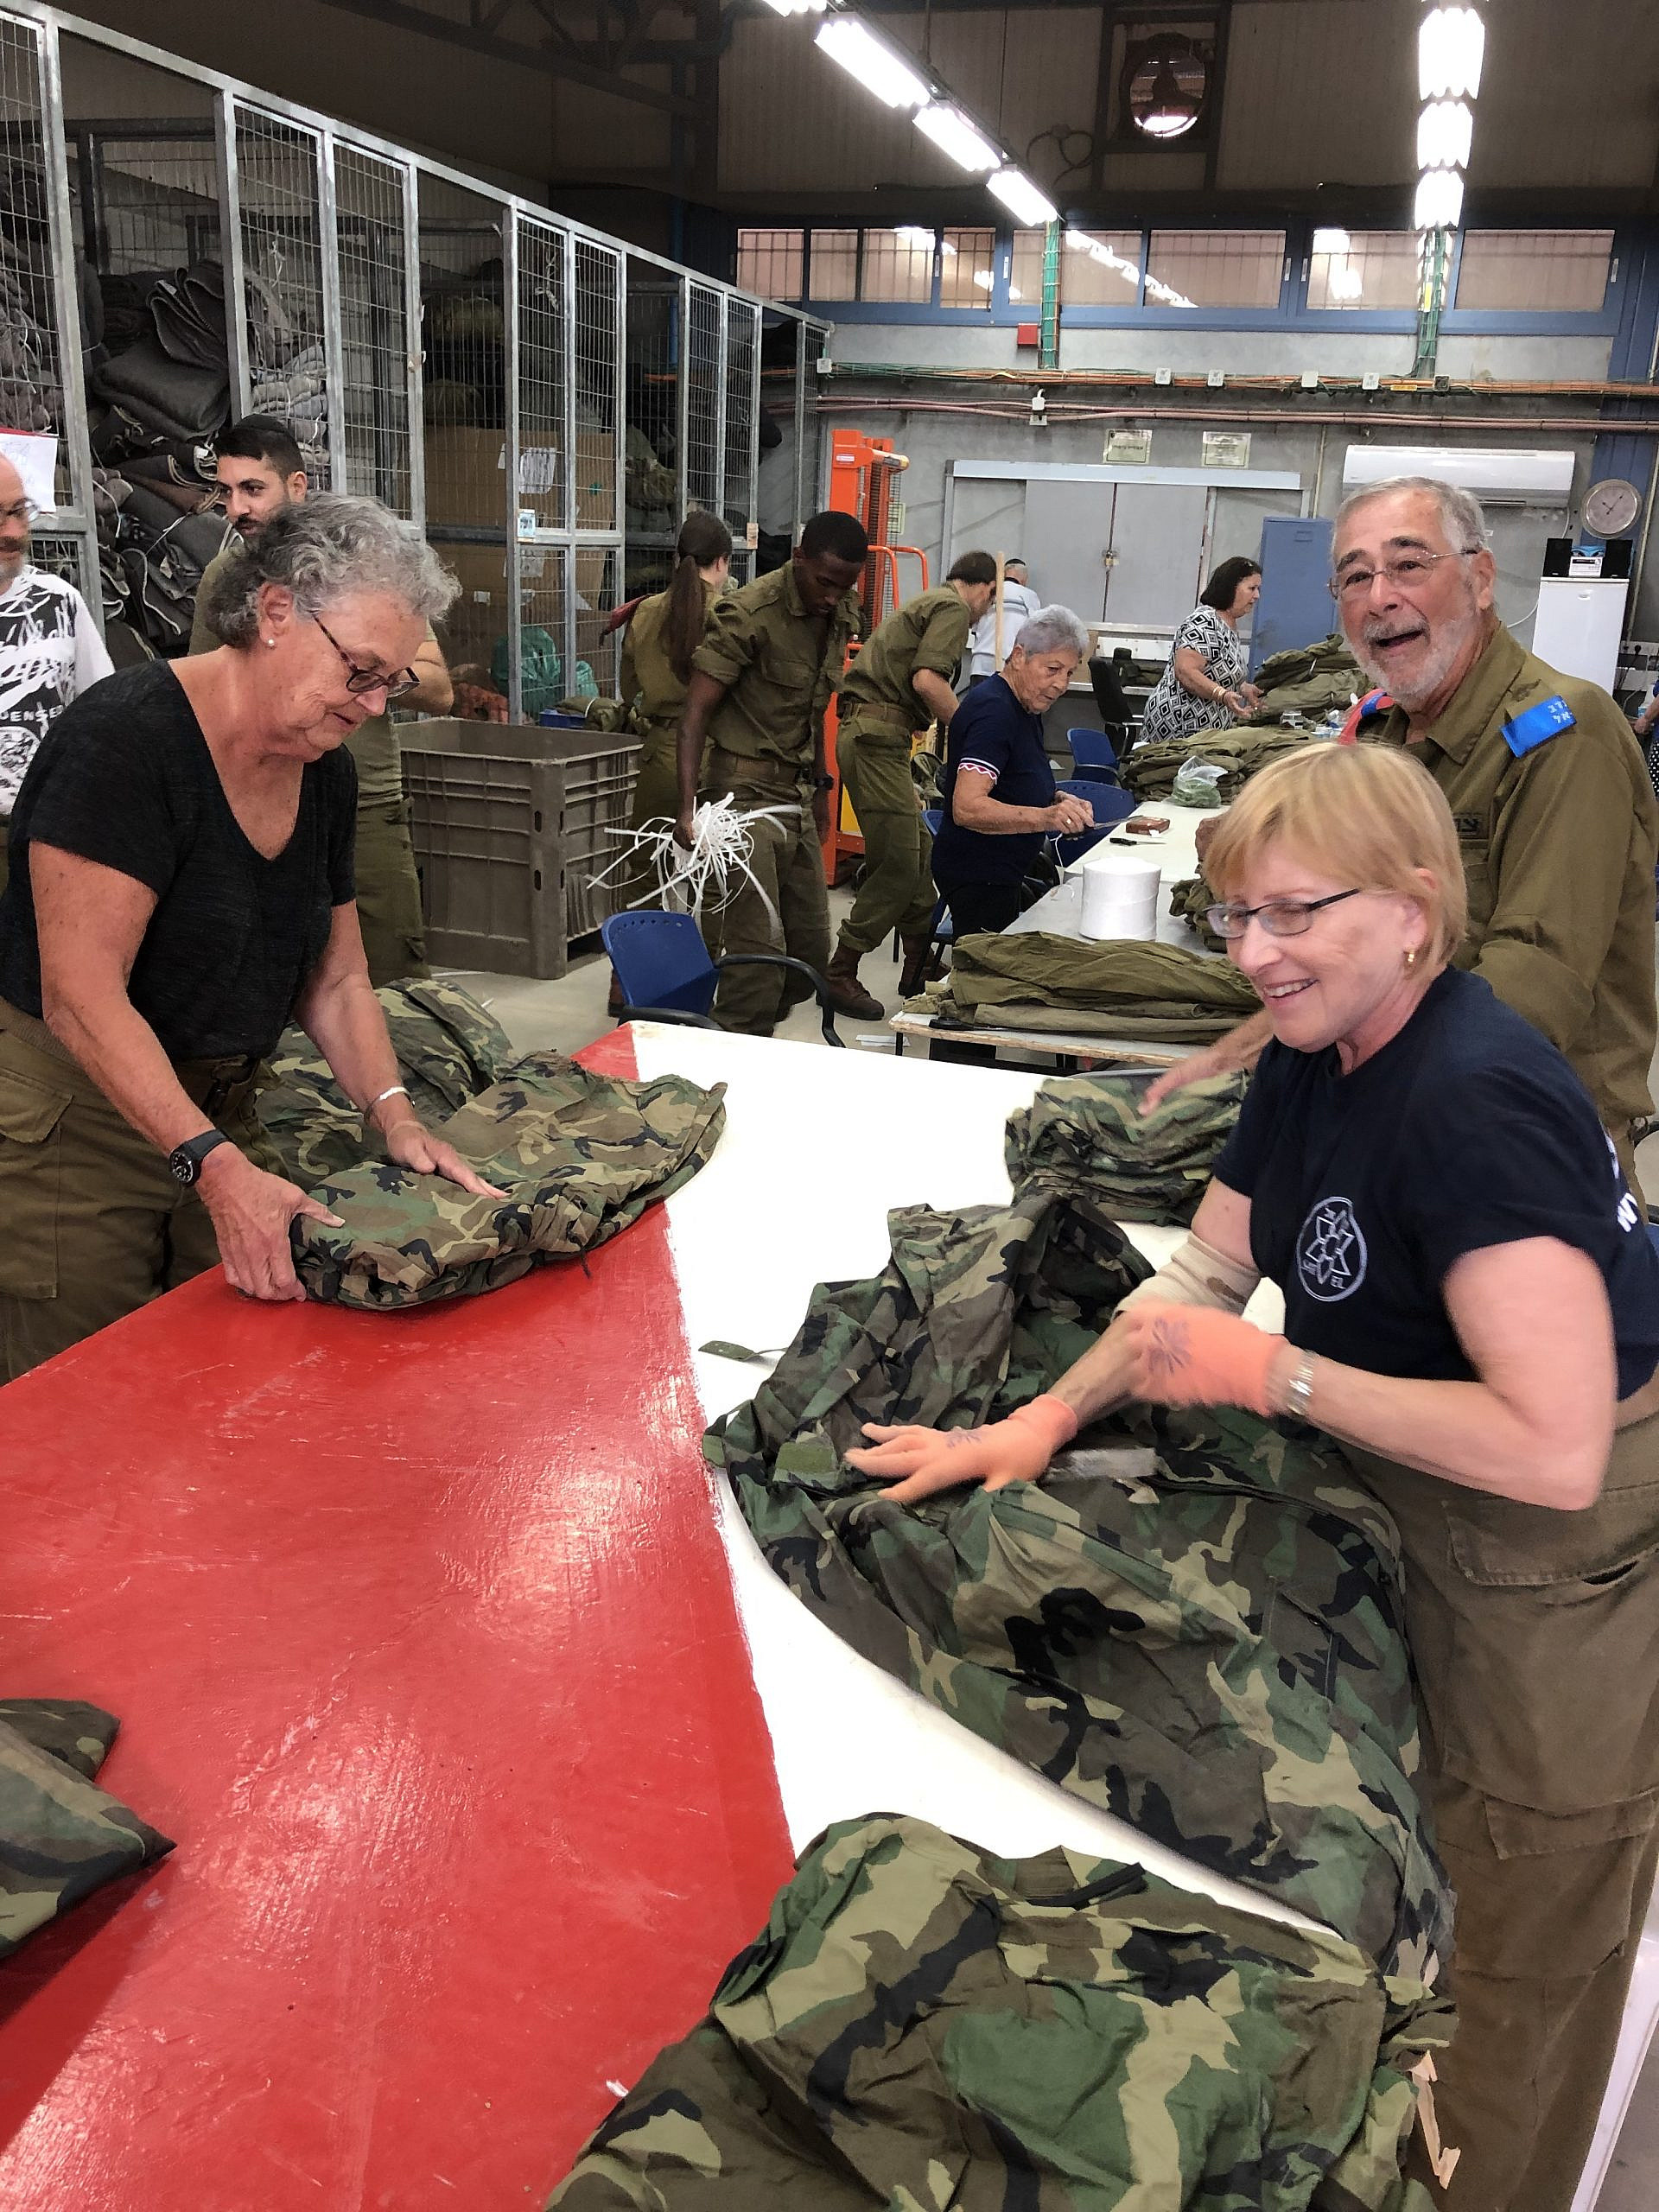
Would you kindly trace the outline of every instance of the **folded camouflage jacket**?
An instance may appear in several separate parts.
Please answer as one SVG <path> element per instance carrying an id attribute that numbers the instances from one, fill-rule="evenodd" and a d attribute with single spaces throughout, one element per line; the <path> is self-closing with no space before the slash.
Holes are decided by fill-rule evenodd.
<path id="1" fill-rule="evenodd" d="M 69 1700 L 0 1700 L 0 1957 L 9 1956 L 29 1935 L 111 1879 L 131 1872 L 169 1853 L 174 1845 L 93 1783 L 118 1727 L 115 1718 L 94 1707 Z"/>
<path id="2" fill-rule="evenodd" d="M 1127 1409 L 1086 1429 L 1040 1483 L 946 1493 L 912 1508 L 893 1504 L 842 1458 L 868 1421 L 953 1427 L 1000 1419 L 1048 1387 L 1093 1344 L 1127 1290 L 1151 1272 L 1086 1190 L 1059 1195 L 1032 1185 L 1006 1207 L 893 1213 L 893 1259 L 878 1278 L 817 1288 L 799 1335 L 752 1402 L 716 1422 L 705 1438 L 768 1562 L 808 1606 L 858 1650 L 1021 1762 L 1211 1869 L 1267 1891 L 1357 1944 L 1387 1971 L 1425 1974 L 1449 1946 L 1450 1903 L 1416 1788 L 1421 1749 L 1405 1643 L 1398 1542 L 1392 1522 L 1317 1433 L 1230 1410 Z"/>
<path id="3" fill-rule="evenodd" d="M 1090 941 L 1033 931 L 969 936 L 957 941 L 950 976 L 938 995 L 935 1023 L 940 1028 L 986 1026 L 1197 1046 L 1212 1041 L 1261 1008 L 1258 994 L 1231 963 L 1210 958 L 1180 946 L 1124 940 Z"/>
<path id="4" fill-rule="evenodd" d="M 1115 1220 L 1170 1224 L 1190 1222 L 1224 1141 L 1236 1123 L 1249 1077 L 1242 1073 L 1193 1083 L 1169 1096 L 1147 1117 L 1140 1113 L 1146 1082 L 1123 1075 L 1078 1077 L 1045 1083 L 1031 1106 L 1014 1113 L 1007 1124 L 1005 1161 L 1016 1196 L 1039 1189 L 1092 1197 Z"/>
<path id="5" fill-rule="evenodd" d="M 1136 745 L 1120 767 L 1121 781 L 1140 804 L 1169 796 L 1179 770 L 1188 759 L 1197 758 L 1225 769 L 1217 791 L 1222 802 L 1234 798 L 1251 776 L 1271 761 L 1308 741 L 1307 732 L 1286 731 L 1276 726 L 1256 728 L 1247 724 L 1203 732 L 1186 739 Z"/>
<path id="6" fill-rule="evenodd" d="M 442 1124 L 438 1133 L 505 1197 L 474 1197 L 448 1180 L 378 1160 L 316 1184 L 313 1195 L 345 1222 L 341 1228 L 299 1218 L 290 1227 L 296 1268 L 308 1295 L 321 1301 L 383 1310 L 495 1289 L 554 1257 L 586 1253 L 616 1234 L 695 1174 L 714 1151 L 724 1124 L 723 1085 L 707 1091 L 676 1075 L 640 1083 L 596 1074 L 555 1053 L 531 1055 Z"/>
<path id="7" fill-rule="evenodd" d="M 1059 1848 L 1026 1860 L 1003 1860 L 916 1820 L 880 1815 L 833 1825 L 805 1853 L 760 1936 L 728 1967 L 703 2022 L 660 2056 L 599 2128 L 549 2206 L 563 2212 L 1429 2212 L 1428 2195 L 1399 2171 L 1417 2112 L 1413 2069 L 1450 2038 L 1448 2015 L 1415 1981 L 1383 1978 L 1351 1946 L 1230 1910 L 1127 1866 Z"/>
<path id="8" fill-rule="evenodd" d="M 430 1126 L 453 1114 L 508 1070 L 515 1057 L 510 1040 L 486 1008 L 457 985 L 434 979 L 397 982 L 377 991 L 413 1110 Z M 257 1109 L 275 1157 L 268 1164 L 308 1190 L 327 1176 L 340 1174 L 384 1154 L 378 1136 L 365 1132 L 360 1116 L 337 1084 L 323 1057 L 298 1027 L 289 1027 L 280 1039 L 257 1098 Z"/>

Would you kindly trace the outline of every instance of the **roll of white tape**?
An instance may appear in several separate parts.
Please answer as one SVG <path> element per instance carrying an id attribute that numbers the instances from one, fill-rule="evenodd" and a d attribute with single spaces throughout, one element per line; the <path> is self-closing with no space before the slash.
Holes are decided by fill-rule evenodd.
<path id="1" fill-rule="evenodd" d="M 1081 930 L 1085 939 L 1155 939 L 1161 870 L 1158 861 L 1125 852 L 1091 854 L 1080 868 L 1083 885 Z"/>

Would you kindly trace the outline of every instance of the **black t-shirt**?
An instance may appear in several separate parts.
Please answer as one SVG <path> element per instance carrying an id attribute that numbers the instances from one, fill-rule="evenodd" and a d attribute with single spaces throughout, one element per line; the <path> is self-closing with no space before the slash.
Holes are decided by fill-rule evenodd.
<path id="1" fill-rule="evenodd" d="M 1251 1199 L 1251 1248 L 1256 1268 L 1285 1292 L 1287 1337 L 1299 1347 L 1382 1376 L 1467 1381 L 1474 1376 L 1445 1308 L 1440 1287 L 1455 1261 L 1471 1251 L 1547 1236 L 1584 1252 L 1601 1270 L 1612 1312 L 1621 1400 L 1647 1382 L 1659 1363 L 1659 1255 L 1586 1091 L 1558 1050 L 1473 976 L 1452 969 L 1438 977 L 1407 1026 L 1375 1056 L 1344 1077 L 1333 1050 L 1309 1054 L 1270 1042 L 1215 1171 L 1217 1180 Z M 1550 1316 L 1538 1315 L 1540 1344 L 1548 1338 Z"/>
<path id="2" fill-rule="evenodd" d="M 24 778 L 11 818 L 10 881 L 0 906 L 0 995 L 31 1015 L 41 1014 L 39 951 L 28 860 L 35 839 L 133 876 L 158 898 L 130 976 L 129 996 L 173 1060 L 266 1054 L 275 1045 L 328 939 L 334 906 L 352 900 L 356 775 L 344 747 L 303 767 L 296 827 L 283 853 L 268 861 L 250 843 L 232 813 L 194 710 L 171 668 L 161 662 L 118 673 L 69 705 L 47 736 Z"/>
<path id="3" fill-rule="evenodd" d="M 974 686 L 957 708 L 949 726 L 945 766 L 941 779 L 943 820 L 933 847 L 934 875 L 941 887 L 951 883 L 1020 883 L 1035 861 L 1045 840 L 1041 832 L 995 836 L 967 830 L 952 821 L 950 808 L 957 775 L 965 763 L 987 772 L 981 779 L 993 798 L 1010 806 L 1048 806 L 1055 802 L 1056 785 L 1044 743 L 1042 717 L 1025 709 L 1000 674 Z"/>

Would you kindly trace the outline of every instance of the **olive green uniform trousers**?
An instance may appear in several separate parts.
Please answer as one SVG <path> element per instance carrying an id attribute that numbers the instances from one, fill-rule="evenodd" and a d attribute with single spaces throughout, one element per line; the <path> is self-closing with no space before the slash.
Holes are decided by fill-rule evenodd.
<path id="1" fill-rule="evenodd" d="M 1450 1989 L 1459 2023 L 1436 2091 L 1442 2138 L 1463 2153 L 1451 2183 L 1435 2197 L 1450 2212 L 1569 2212 L 1597 2123 L 1659 1855 L 1659 1414 L 1617 1433 L 1602 1498 L 1586 1512 L 1552 1511 L 1459 1488 L 1349 1446 L 1347 1456 L 1398 1522 L 1407 1560 L 1407 1629 L 1425 1713 L 1429 1800 L 1457 1906 Z"/>
<path id="2" fill-rule="evenodd" d="M 840 930 L 839 944 L 859 958 L 872 950 L 896 929 L 902 938 L 927 938 L 938 897 L 931 874 L 931 839 L 922 820 L 917 791 L 909 768 L 910 737 L 906 717 L 882 709 L 854 709 L 837 731 L 837 764 L 842 783 L 853 804 L 864 842 L 864 868 L 853 911 Z"/>
<path id="3" fill-rule="evenodd" d="M 706 796 L 731 795 L 738 809 L 784 809 L 780 820 L 753 822 L 749 866 L 753 880 L 743 879 L 724 908 L 702 916 L 703 934 L 715 955 L 783 953 L 823 973 L 830 957 L 830 919 L 822 854 L 814 819 L 811 785 L 795 766 L 771 758 L 737 756 L 713 748 L 708 760 Z M 734 969 L 721 978 L 714 1013 L 722 1027 L 743 1033 L 768 1036 L 791 1008 L 811 995 L 807 980 L 786 970 L 760 966 Z"/>
<path id="4" fill-rule="evenodd" d="M 354 860 L 357 910 L 372 985 L 377 988 L 394 981 L 429 976 L 420 885 L 410 833 L 410 810 L 405 800 L 361 798 L 356 811 Z"/>
<path id="5" fill-rule="evenodd" d="M 211 1219 L 196 1192 L 175 1182 L 163 1155 L 130 1126 L 41 1022 L 0 1000 L 0 1367 L 9 1381 L 218 1262 L 219 1255 Z M 260 1141 L 251 1107 L 257 1069 L 245 1059 L 175 1063 L 179 1080 L 208 1119 L 251 1154 Z"/>
<path id="6" fill-rule="evenodd" d="M 674 821 L 678 816 L 677 747 L 678 718 L 672 721 L 652 721 L 648 725 L 640 747 L 629 819 L 631 829 L 640 830 L 649 822 Z M 656 873 L 650 865 L 631 865 L 618 872 L 612 896 L 616 912 L 632 908 L 654 909 L 661 905 Z"/>

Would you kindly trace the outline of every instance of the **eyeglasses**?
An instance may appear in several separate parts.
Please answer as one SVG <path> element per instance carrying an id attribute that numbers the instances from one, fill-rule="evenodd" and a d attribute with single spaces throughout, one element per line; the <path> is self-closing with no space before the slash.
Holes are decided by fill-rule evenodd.
<path id="1" fill-rule="evenodd" d="M 1306 934 L 1316 912 L 1362 893 L 1358 887 L 1316 900 L 1273 899 L 1254 907 L 1231 903 L 1212 904 L 1205 912 L 1211 928 L 1224 939 L 1235 940 L 1243 938 L 1252 918 L 1259 919 L 1265 932 L 1278 938 Z"/>
<path id="2" fill-rule="evenodd" d="M 33 501 L 26 500 L 0 509 L 0 524 L 16 524 L 27 530 L 41 511 Z"/>
<path id="3" fill-rule="evenodd" d="M 1478 545 L 1439 554 L 1425 552 L 1403 556 L 1383 563 L 1380 570 L 1363 568 L 1349 569 L 1328 581 L 1332 598 L 1357 604 L 1370 594 L 1378 573 L 1382 574 L 1393 588 L 1409 591 L 1428 582 L 1433 569 L 1443 561 L 1468 557 L 1483 550 Z"/>
<path id="4" fill-rule="evenodd" d="M 420 679 L 412 669 L 405 669 L 402 673 L 389 676 L 357 665 L 318 617 L 313 617 L 315 625 L 334 648 L 348 671 L 346 686 L 348 692 L 360 696 L 378 689 L 384 690 L 388 703 L 418 688 Z"/>

